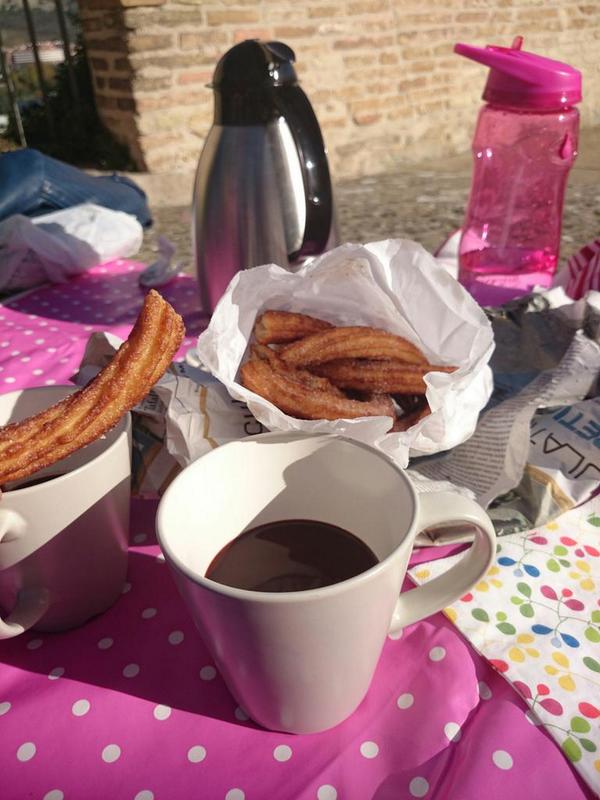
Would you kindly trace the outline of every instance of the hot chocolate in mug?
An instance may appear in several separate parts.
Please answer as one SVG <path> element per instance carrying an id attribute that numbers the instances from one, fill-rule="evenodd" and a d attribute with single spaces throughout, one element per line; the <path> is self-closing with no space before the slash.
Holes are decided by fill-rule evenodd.
<path id="1" fill-rule="evenodd" d="M 179 474 L 162 497 L 157 514 L 158 539 L 181 594 L 232 695 L 251 718 L 268 729 L 298 733 L 318 732 L 336 725 L 351 714 L 365 696 L 387 636 L 442 609 L 467 592 L 487 572 L 495 553 L 495 533 L 487 514 L 473 501 L 451 493 L 417 495 L 408 477 L 388 456 L 369 446 L 337 435 L 268 433 L 225 444 L 192 463 Z M 377 563 L 353 577 L 323 587 L 298 591 L 258 591 L 222 584 L 206 577 L 207 569 L 227 544 L 255 526 L 282 520 L 314 520 L 341 528 L 357 537 L 375 553 Z M 452 523 L 474 525 L 474 542 L 456 565 L 424 586 L 399 594 L 416 534 L 423 529 Z"/>

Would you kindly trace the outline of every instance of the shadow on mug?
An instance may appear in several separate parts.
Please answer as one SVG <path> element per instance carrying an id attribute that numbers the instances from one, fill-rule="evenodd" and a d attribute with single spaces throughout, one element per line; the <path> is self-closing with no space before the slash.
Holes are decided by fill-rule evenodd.
<path id="1" fill-rule="evenodd" d="M 243 713 L 236 711 L 237 704 L 218 675 L 214 676 L 211 670 L 202 674 L 211 676 L 210 685 L 204 682 L 199 671 L 213 661 L 192 623 L 166 567 L 153 556 L 130 550 L 129 555 L 128 583 L 120 582 L 117 601 L 112 607 L 77 628 L 60 633 L 38 633 L 31 631 L 21 636 L 0 642 L 0 661 L 25 671 L 38 673 L 46 678 L 56 667 L 64 665 L 62 679 L 130 695 L 157 704 L 238 725 L 245 721 Z M 29 649 L 27 645 L 31 641 L 44 643 L 39 648 Z M 133 677 L 133 662 L 139 670 Z M 198 686 L 196 691 L 190 689 L 191 684 Z M 136 592 L 131 591 L 130 585 L 135 585 Z"/>
<path id="2" fill-rule="evenodd" d="M 126 575 L 128 545 L 126 528 L 122 523 L 122 515 L 127 513 L 130 480 L 129 476 L 113 486 L 65 528 L 21 560 L 0 572 L 0 617 L 6 618 L 17 605 L 20 591 L 29 587 L 52 587 L 48 610 L 32 625 L 31 630 L 41 632 L 65 631 L 82 624 L 92 617 L 107 610 L 119 598 Z M 100 533 L 107 530 L 113 531 L 109 537 Z"/>
<path id="3" fill-rule="evenodd" d="M 283 520 L 308 519 L 336 525 L 351 532 L 371 546 L 380 560 L 387 557 L 401 543 L 414 520 L 415 510 L 414 501 L 404 482 L 399 481 L 397 469 L 384 454 L 379 453 L 374 460 L 372 447 L 360 442 L 322 436 L 290 435 L 290 443 L 304 439 L 315 441 L 317 449 L 298 453 L 294 461 L 282 467 L 279 475 L 277 467 L 266 469 L 261 460 L 260 450 L 264 447 L 267 460 L 273 446 L 268 434 L 264 437 L 258 436 L 247 439 L 256 450 L 254 471 L 246 477 L 246 485 L 258 491 L 250 491 L 251 499 L 238 500 L 238 504 L 246 503 L 249 513 L 243 517 L 243 528 L 235 531 L 235 535 L 260 525 Z M 211 519 L 202 524 L 208 540 L 215 536 Z M 324 457 L 323 453 L 330 450 L 335 440 L 334 449 L 338 450 L 337 458 Z M 199 570 L 196 563 L 191 572 Z"/>
<path id="4" fill-rule="evenodd" d="M 131 463 L 131 415 L 127 412 L 113 428 L 87 445 L 55 463 L 25 475 L 24 479 L 5 483 L 0 510 L 0 640 L 18 636 L 28 629 L 47 631 L 68 630 L 107 609 L 117 598 L 127 570 Z M 64 411 L 65 406 L 55 406 L 75 393 L 77 387 L 71 385 L 38 387 L 0 395 L 0 424 L 16 421 L 46 411 L 51 418 Z M 25 427 L 21 432 L 24 436 L 36 436 L 36 428 Z"/>

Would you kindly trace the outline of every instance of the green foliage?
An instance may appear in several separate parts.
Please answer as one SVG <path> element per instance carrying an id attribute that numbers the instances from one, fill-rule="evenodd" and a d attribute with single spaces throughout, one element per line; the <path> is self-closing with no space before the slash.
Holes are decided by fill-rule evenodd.
<path id="1" fill-rule="evenodd" d="M 534 610 L 532 605 L 527 603 L 523 603 L 525 604 L 520 605 L 519 610 L 521 614 L 525 617 L 530 618 L 534 616 Z"/>
<path id="2" fill-rule="evenodd" d="M 503 622 L 496 625 L 497 629 L 501 632 L 506 635 L 513 635 L 516 633 L 516 629 L 511 623 Z"/>
<path id="3" fill-rule="evenodd" d="M 592 671 L 600 673 L 600 663 L 593 658 L 589 656 L 585 656 L 583 659 L 583 663 Z"/>
<path id="4" fill-rule="evenodd" d="M 54 125 L 54 132 L 50 131 L 46 110 L 42 104 L 31 104 L 22 111 L 22 120 L 28 146 L 39 150 L 62 161 L 83 167 L 107 170 L 135 170 L 135 165 L 130 156 L 126 146 L 116 141 L 110 132 L 103 126 L 96 109 L 91 76 L 83 44 L 80 39 L 72 60 L 74 75 L 80 101 L 74 104 L 71 93 L 67 65 L 65 61 L 56 67 L 53 84 L 49 92 L 49 106 Z M 18 141 L 17 133 L 12 124 L 7 133 L 13 140 Z M 18 91 L 19 99 L 27 93 Z"/>
<path id="5" fill-rule="evenodd" d="M 36 69 L 34 64 L 25 64 L 11 70 L 11 76 L 15 91 L 20 100 L 24 100 L 37 99 L 41 98 L 41 92 L 38 85 Z M 54 80 L 57 69 L 56 65 L 46 63 L 42 63 L 42 74 L 47 85 L 51 85 Z"/>
<path id="6" fill-rule="evenodd" d="M 586 733 L 590 731 L 591 727 L 590 723 L 585 719 L 579 716 L 574 716 L 571 720 L 571 730 L 575 732 L 582 733 Z"/>
<path id="7" fill-rule="evenodd" d="M 600 632 L 593 627 L 589 626 L 584 633 L 585 637 L 590 641 L 594 643 L 600 642 Z"/>
<path id="8" fill-rule="evenodd" d="M 572 762 L 576 762 L 580 760 L 582 756 L 581 748 L 579 746 L 573 739 L 569 737 L 561 745 L 564 753 Z"/>

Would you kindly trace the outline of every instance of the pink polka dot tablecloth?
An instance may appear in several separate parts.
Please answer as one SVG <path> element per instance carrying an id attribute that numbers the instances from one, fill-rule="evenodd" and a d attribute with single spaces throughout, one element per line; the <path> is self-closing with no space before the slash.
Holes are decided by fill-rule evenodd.
<path id="1" fill-rule="evenodd" d="M 123 338 L 127 336 L 143 302 L 146 291 L 138 285 L 138 274 L 145 265 L 125 260 L 118 260 L 92 269 L 67 283 L 49 286 L 24 295 L 0 307 L 0 390 L 6 391 L 33 386 L 67 383 L 78 367 L 89 336 L 96 331 L 109 331 Z M 186 275 L 180 275 L 160 291 L 184 317 L 187 333 L 178 357 L 183 357 L 205 325 L 206 319 L 198 309 L 198 294 L 195 279 Z"/>
<path id="2" fill-rule="evenodd" d="M 576 799 L 593 797 L 544 730 L 529 721 L 526 704 L 501 676 L 473 650 L 441 613 L 405 630 L 401 638 L 387 640 L 368 695 L 353 716 L 331 731 L 303 737 L 271 732 L 254 725 L 232 699 L 184 607 L 155 541 L 154 528 L 155 501 L 133 500 L 128 577 L 119 600 L 111 609 L 79 628 L 62 634 L 29 633 L 0 643 L 0 800 L 400 800 L 425 797 L 439 800 Z M 144 297 L 136 282 L 140 265 L 124 261 L 98 267 L 68 284 L 41 289 L 0 309 L 0 391 L 67 380 L 76 369 L 91 330 L 110 330 L 125 337 Z M 187 320 L 189 347 L 204 322 L 197 311 L 195 283 L 183 276 L 163 291 Z M 419 554 L 414 561 L 431 559 L 432 552 Z"/>

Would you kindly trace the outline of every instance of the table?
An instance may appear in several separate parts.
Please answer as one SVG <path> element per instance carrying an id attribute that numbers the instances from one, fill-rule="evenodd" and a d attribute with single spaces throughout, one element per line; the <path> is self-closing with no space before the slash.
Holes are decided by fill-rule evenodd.
<path id="1" fill-rule="evenodd" d="M 205 800 L 401 800 L 418 797 L 465 800 L 510 798 L 593 798 L 544 730 L 529 721 L 524 702 L 499 674 L 473 651 L 441 613 L 406 629 L 401 638 L 387 641 L 369 693 L 353 716 L 331 731 L 304 737 L 266 731 L 253 724 L 231 698 L 181 601 L 155 540 L 153 520 L 157 502 L 137 499 L 133 501 L 128 579 L 116 605 L 78 629 L 57 635 L 29 633 L 0 644 L 0 798 L 18 800 L 27 797 L 49 800 L 174 800 L 194 798 Z M 76 369 L 90 331 L 107 329 L 124 337 L 143 298 L 136 281 L 141 264 L 121 261 L 95 268 L 69 284 L 41 289 L 0 310 L 0 391 L 67 381 Z M 197 312 L 194 281 L 186 275 L 165 289 L 165 295 L 183 312 L 189 329 L 184 348 L 191 346 L 204 321 Z M 432 553 L 419 552 L 412 562 L 433 558 Z"/>

